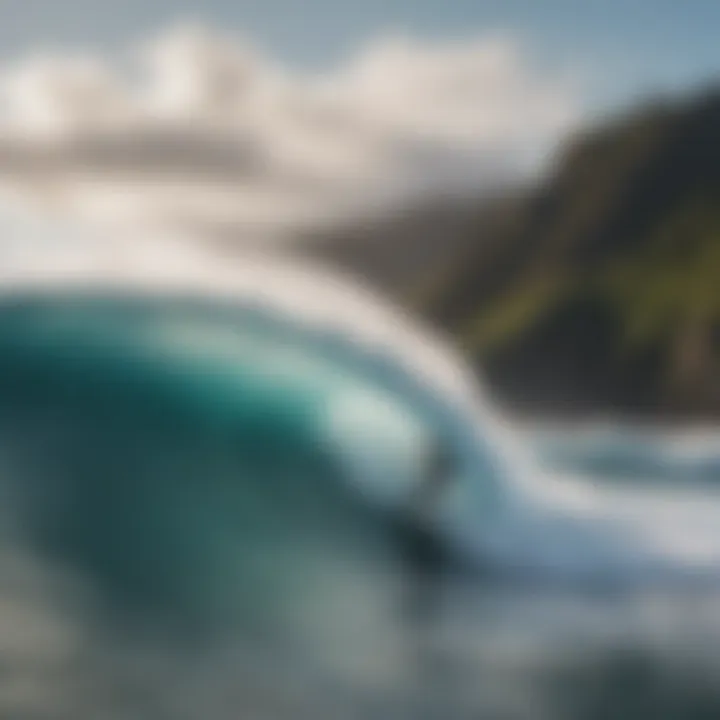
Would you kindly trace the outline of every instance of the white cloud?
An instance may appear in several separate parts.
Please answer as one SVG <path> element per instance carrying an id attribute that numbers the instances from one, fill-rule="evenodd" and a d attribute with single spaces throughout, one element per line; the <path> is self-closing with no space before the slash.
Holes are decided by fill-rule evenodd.
<path id="1" fill-rule="evenodd" d="M 238 39 L 190 26 L 174 29 L 137 51 L 130 66 L 90 56 L 34 57 L 6 66 L 0 73 L 3 101 L 0 119 L 0 188 L 18 196 L 97 219 L 195 234 L 218 231 L 239 241 L 290 235 L 295 227 L 326 221 L 423 192 L 452 189 L 483 189 L 534 169 L 577 115 L 571 91 L 534 71 L 515 40 L 496 36 L 465 44 L 430 45 L 402 37 L 375 43 L 343 66 L 313 75 L 299 75 L 279 66 Z"/>

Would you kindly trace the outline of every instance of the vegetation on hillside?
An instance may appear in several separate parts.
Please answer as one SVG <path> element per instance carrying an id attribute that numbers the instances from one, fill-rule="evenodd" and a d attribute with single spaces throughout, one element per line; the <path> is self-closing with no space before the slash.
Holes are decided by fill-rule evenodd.
<path id="1" fill-rule="evenodd" d="M 444 209 L 422 209 L 351 234 L 338 261 L 361 272 L 407 305 L 455 336 L 488 378 L 491 390 L 509 406 L 532 412 L 604 412 L 720 414 L 720 88 L 685 101 L 656 103 L 571 139 L 547 180 L 539 187 L 499 200 L 460 204 Z"/>

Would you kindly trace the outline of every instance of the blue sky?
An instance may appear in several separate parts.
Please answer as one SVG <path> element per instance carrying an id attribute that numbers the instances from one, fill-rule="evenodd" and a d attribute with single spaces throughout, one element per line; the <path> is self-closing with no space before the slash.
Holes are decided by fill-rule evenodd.
<path id="1" fill-rule="evenodd" d="M 631 100 L 635 96 L 701 84 L 720 77 L 720 0 L 362 0 L 356 3 L 339 0 L 130 0 L 109 3 L 101 0 L 0 0 L 0 55 L 6 57 L 40 48 L 92 47 L 113 48 L 144 37 L 181 19 L 197 19 L 214 26 L 239 30 L 264 49 L 294 65 L 315 67 L 333 63 L 370 39 L 388 32 L 407 32 L 422 38 L 441 39 L 460 38 L 496 30 L 519 34 L 538 60 L 553 70 L 578 72 L 584 79 L 589 105 L 601 108 Z"/>

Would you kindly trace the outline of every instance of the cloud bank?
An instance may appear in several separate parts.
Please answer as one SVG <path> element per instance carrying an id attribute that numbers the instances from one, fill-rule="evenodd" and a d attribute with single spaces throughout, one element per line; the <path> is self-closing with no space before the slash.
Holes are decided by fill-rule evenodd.
<path id="1" fill-rule="evenodd" d="M 121 59 L 72 54 L 24 58 L 0 68 L 0 193 L 98 221 L 207 237 L 215 234 L 241 243 L 291 237 L 299 229 L 405 202 L 423 193 L 484 191 L 537 170 L 558 138 L 573 124 L 578 112 L 571 89 L 534 70 L 518 42 L 510 37 L 488 37 L 464 44 L 429 44 L 402 37 L 375 42 L 336 68 L 305 75 L 281 66 L 239 39 L 193 25 L 174 28 Z"/>

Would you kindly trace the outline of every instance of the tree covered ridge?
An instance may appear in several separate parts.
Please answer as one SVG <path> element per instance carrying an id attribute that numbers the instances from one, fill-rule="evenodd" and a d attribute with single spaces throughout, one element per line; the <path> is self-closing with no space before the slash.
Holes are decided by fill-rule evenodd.
<path id="1" fill-rule="evenodd" d="M 541 185 L 498 199 L 426 207 L 350 232 L 339 252 L 321 244 L 326 255 L 359 271 L 453 336 L 487 377 L 492 392 L 507 405 L 518 410 L 541 413 L 596 412 L 720 415 L 720 86 L 684 100 L 653 103 L 570 138 L 551 173 Z"/>

